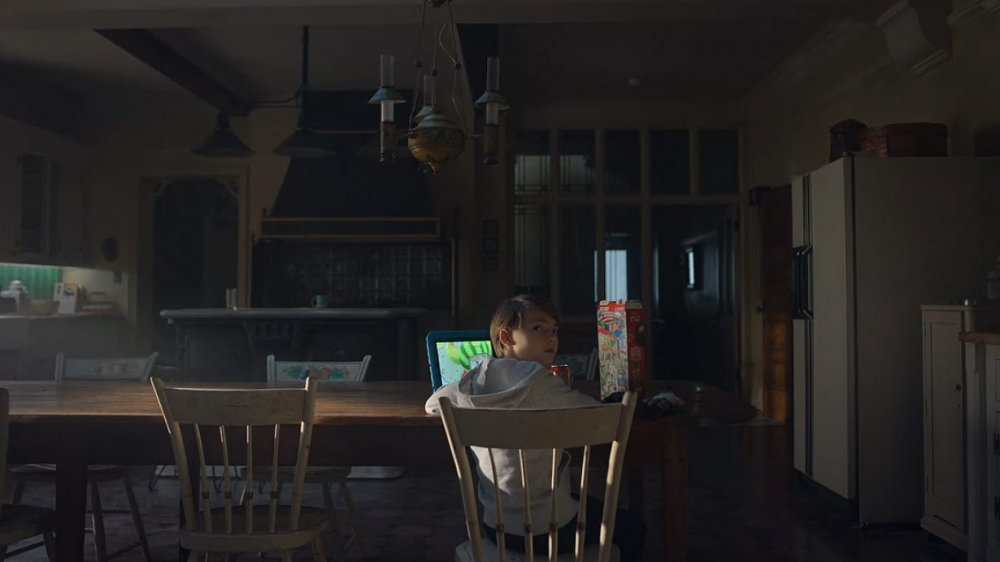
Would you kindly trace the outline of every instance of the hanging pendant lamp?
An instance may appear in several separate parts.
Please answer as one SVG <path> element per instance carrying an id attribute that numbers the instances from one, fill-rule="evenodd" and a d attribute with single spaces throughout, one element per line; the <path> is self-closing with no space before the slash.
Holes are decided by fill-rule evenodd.
<path id="1" fill-rule="evenodd" d="M 305 94 L 309 89 L 308 75 L 309 35 L 309 27 L 304 25 L 302 36 L 302 64 L 301 83 L 297 96 L 301 106 L 296 130 L 274 150 L 275 154 L 296 158 L 318 158 L 332 156 L 335 152 L 329 144 L 329 141 L 310 127 L 306 118 L 306 111 Z"/>
<path id="2" fill-rule="evenodd" d="M 227 115 L 220 111 L 217 116 L 215 128 L 201 145 L 191 150 L 193 154 L 211 157 L 247 157 L 255 155 L 255 151 L 245 144 L 232 130 Z"/>

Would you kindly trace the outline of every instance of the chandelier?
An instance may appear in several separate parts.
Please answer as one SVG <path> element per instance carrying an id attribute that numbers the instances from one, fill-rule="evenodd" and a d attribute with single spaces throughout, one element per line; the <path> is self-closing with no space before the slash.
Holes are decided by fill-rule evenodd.
<path id="1" fill-rule="evenodd" d="M 482 137 L 484 164 L 495 164 L 497 160 L 500 112 L 509 109 L 509 105 L 499 91 L 499 57 L 493 56 L 487 58 L 487 78 L 486 91 L 474 102 L 475 108 L 484 110 L 484 128 L 481 135 L 469 135 L 464 112 L 458 102 L 461 64 L 458 60 L 459 47 L 451 0 L 423 0 L 418 51 L 415 63 L 416 70 L 415 91 L 406 130 L 398 131 L 395 123 L 394 106 L 407 101 L 395 87 L 394 72 L 394 55 L 380 55 L 380 86 L 367 103 L 380 105 L 380 161 L 392 160 L 394 144 L 405 139 L 410 152 L 421 164 L 424 170 L 436 173 L 449 161 L 461 154 L 469 136 Z M 458 117 L 459 124 L 447 116 L 437 101 L 436 83 L 438 76 L 437 63 L 439 52 L 450 59 L 453 69 L 451 103 Z M 431 71 L 424 70 L 422 58 L 428 4 L 437 9 L 447 4 L 447 20 L 434 33 Z M 444 37 L 447 30 L 451 36 L 451 52 L 445 45 Z M 422 85 L 422 92 L 416 91 Z"/>

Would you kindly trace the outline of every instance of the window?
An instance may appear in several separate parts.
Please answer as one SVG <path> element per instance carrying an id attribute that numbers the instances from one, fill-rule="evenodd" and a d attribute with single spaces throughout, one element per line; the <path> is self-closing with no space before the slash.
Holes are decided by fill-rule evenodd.
<path id="1" fill-rule="evenodd" d="M 523 131 L 518 133 L 515 141 L 514 180 L 515 194 L 539 194 L 547 191 L 550 178 L 550 154 L 549 135 L 548 131 Z"/>
<path id="2" fill-rule="evenodd" d="M 606 299 L 651 299 L 647 306 L 657 305 L 666 286 L 672 299 L 680 299 L 686 288 L 694 290 L 703 285 L 700 250 L 690 241 L 684 241 L 680 229 L 689 216 L 699 216 L 703 209 L 737 205 L 740 185 L 739 131 L 735 129 L 637 128 L 525 130 L 516 134 L 513 163 L 513 280 L 516 289 L 548 293 L 563 314 L 580 322 L 593 317 L 595 301 Z M 676 210 L 660 219 L 655 211 L 661 207 Z M 654 248 L 665 235 L 669 238 L 669 247 Z"/>
<path id="3" fill-rule="evenodd" d="M 628 282 L 628 252 L 625 250 L 615 249 L 605 250 L 605 298 L 609 300 L 629 299 Z M 595 300 L 602 300 L 596 297 Z"/>

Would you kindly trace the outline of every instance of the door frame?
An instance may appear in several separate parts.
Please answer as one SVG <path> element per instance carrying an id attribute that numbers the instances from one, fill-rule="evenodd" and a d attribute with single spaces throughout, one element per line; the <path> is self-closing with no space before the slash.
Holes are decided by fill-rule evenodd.
<path id="1" fill-rule="evenodd" d="M 249 175 L 247 168 L 188 168 L 183 171 L 175 171 L 143 174 L 139 179 L 139 206 L 136 214 L 138 238 L 136 275 L 130 280 L 130 320 L 135 327 L 135 337 L 134 346 L 136 350 L 148 351 L 151 345 L 152 327 L 158 312 L 152 310 L 154 221 L 156 192 L 175 182 L 186 180 L 206 180 L 218 182 L 235 192 L 238 205 L 237 248 L 237 286 L 239 306 L 247 306 L 249 302 L 252 238 L 249 211 Z"/>

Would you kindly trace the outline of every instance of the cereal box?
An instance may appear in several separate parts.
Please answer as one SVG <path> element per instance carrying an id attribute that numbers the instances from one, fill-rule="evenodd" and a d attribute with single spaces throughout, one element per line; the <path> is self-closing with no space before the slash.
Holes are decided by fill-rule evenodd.
<path id="1" fill-rule="evenodd" d="M 613 393 L 634 390 L 641 393 L 645 377 L 645 359 L 639 336 L 639 329 L 642 324 L 643 308 L 639 300 L 600 301 L 597 312 L 598 346 L 602 400 Z"/>

